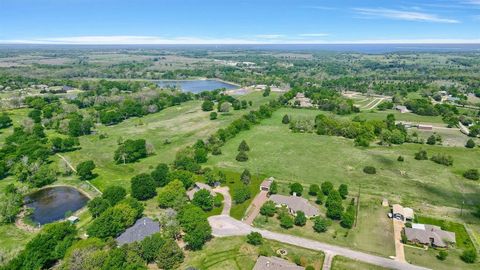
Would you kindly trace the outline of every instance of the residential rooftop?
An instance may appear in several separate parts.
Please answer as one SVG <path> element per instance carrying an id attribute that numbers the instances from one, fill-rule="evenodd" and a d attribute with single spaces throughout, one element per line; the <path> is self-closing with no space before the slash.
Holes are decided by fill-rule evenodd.
<path id="1" fill-rule="evenodd" d="M 123 233 L 119 237 L 115 238 L 119 246 L 130 243 L 140 241 L 149 236 L 160 231 L 160 226 L 159 222 L 153 221 L 151 218 L 144 217 L 137 220 L 133 226 L 129 228 Z"/>
<path id="2" fill-rule="evenodd" d="M 306 268 L 304 268 L 286 260 L 276 257 L 271 257 L 259 256 L 253 269 L 254 270 L 302 270 Z"/>

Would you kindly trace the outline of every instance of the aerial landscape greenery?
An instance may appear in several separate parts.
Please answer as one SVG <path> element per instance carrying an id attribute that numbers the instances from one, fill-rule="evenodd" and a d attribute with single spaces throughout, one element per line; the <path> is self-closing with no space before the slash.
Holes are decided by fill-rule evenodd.
<path id="1" fill-rule="evenodd" d="M 479 269 L 480 242 L 480 52 L 401 51 L 373 53 L 346 51 L 259 49 L 244 47 L 234 49 L 210 47 L 188 48 L 162 48 L 135 46 L 122 48 L 45 46 L 37 48 L 6 46 L 0 49 L 0 269 L 252 269 L 261 257 L 278 258 L 306 269 L 376 269 Z M 70 198 L 60 192 L 40 200 L 38 209 L 29 208 L 28 197 L 47 188 L 66 187 L 77 189 L 88 202 L 71 209 L 64 202 Z M 426 243 L 409 235 L 423 226 L 454 238 L 428 239 Z M 45 225 L 34 217 L 38 215 L 49 215 L 61 211 L 62 217 Z M 130 240 L 132 230 L 144 230 L 158 226 L 140 239 Z M 401 218 L 396 217 L 397 205 L 401 205 Z"/>

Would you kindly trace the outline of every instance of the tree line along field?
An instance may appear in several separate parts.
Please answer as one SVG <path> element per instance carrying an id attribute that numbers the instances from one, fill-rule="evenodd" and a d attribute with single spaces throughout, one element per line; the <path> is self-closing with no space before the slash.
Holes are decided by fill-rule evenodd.
<path id="1" fill-rule="evenodd" d="M 480 154 L 478 150 L 459 147 L 448 147 L 413 144 L 407 144 L 389 147 L 373 145 L 367 148 L 354 147 L 353 141 L 345 138 L 329 136 L 322 136 L 312 133 L 292 133 L 286 125 L 281 123 L 282 117 L 288 113 L 292 118 L 309 116 L 312 120 L 317 111 L 282 108 L 274 113 L 273 117 L 264 121 L 259 125 L 229 141 L 222 149 L 223 154 L 219 156 L 212 156 L 206 164 L 239 172 L 245 168 L 254 173 L 260 172 L 278 178 L 280 182 L 299 182 L 307 186 L 314 183 L 319 184 L 324 181 L 331 181 L 337 186 L 341 183 L 347 183 L 352 189 L 360 186 L 364 193 L 382 196 L 409 205 L 420 205 L 425 204 L 460 208 L 463 200 L 468 207 L 480 203 L 480 198 L 475 196 L 480 189 L 478 183 L 465 179 L 461 175 L 465 170 L 480 167 Z M 416 161 L 413 154 L 424 148 L 430 156 L 437 153 L 444 153 L 452 156 L 454 160 L 453 166 L 448 167 L 429 161 Z M 246 140 L 250 147 L 249 160 L 243 163 L 236 162 L 237 148 L 241 140 Z M 373 166 L 377 168 L 377 175 L 367 175 L 361 170 L 366 166 Z M 397 162 L 398 155 L 406 157 L 404 162 Z"/>

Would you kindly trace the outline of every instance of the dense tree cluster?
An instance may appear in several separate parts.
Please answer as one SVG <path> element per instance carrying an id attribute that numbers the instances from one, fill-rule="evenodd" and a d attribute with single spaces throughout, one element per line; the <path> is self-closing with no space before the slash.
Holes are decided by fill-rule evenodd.
<path id="1" fill-rule="evenodd" d="M 128 139 L 122 143 L 114 153 L 114 160 L 118 163 L 129 163 L 134 162 L 138 160 L 147 156 L 146 142 L 144 139 L 140 139 L 134 140 Z"/>
<path id="2" fill-rule="evenodd" d="M 28 242 L 24 250 L 20 252 L 17 256 L 2 268 L 6 270 L 20 270 L 43 269 L 47 269 L 53 267 L 58 260 L 63 258 L 68 248 L 72 245 L 75 240 L 77 234 L 76 227 L 69 222 L 63 222 L 61 223 L 55 223 L 44 226 L 46 227 L 41 232 Z"/>

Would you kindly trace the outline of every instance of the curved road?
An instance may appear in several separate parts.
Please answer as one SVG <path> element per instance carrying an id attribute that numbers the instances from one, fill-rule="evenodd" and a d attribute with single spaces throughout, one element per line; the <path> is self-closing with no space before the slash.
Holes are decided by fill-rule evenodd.
<path id="1" fill-rule="evenodd" d="M 234 219 L 227 215 L 209 216 L 209 222 L 212 228 L 212 234 L 217 237 L 236 236 L 245 235 L 253 231 L 261 233 L 264 238 L 274 240 L 280 242 L 302 247 L 309 249 L 316 250 L 335 255 L 338 255 L 361 261 L 380 266 L 392 269 L 409 270 L 424 270 L 429 269 L 422 267 L 413 265 L 403 262 L 393 260 L 353 250 L 303 238 L 285 234 L 272 232 L 267 230 L 258 229 L 242 222 Z"/>

